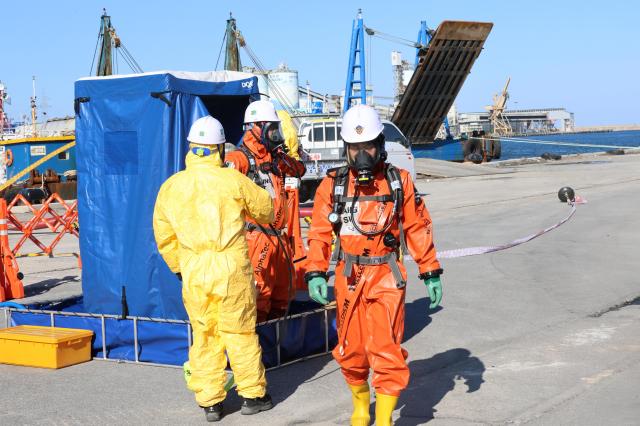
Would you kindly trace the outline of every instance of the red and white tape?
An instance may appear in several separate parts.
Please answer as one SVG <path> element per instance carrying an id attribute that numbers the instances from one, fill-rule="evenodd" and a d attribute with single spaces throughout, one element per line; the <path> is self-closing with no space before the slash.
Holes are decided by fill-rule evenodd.
<path id="1" fill-rule="evenodd" d="M 477 255 L 484 254 L 508 249 L 532 240 L 560 226 L 569 220 L 573 216 L 576 211 L 576 205 L 588 203 L 587 201 L 581 197 L 576 195 L 574 202 L 568 202 L 568 205 L 571 206 L 571 210 L 569 214 L 560 221 L 540 231 L 501 245 L 491 246 L 472 247 L 448 250 L 438 252 L 437 256 L 439 260 L 444 259 L 449 259 Z"/>

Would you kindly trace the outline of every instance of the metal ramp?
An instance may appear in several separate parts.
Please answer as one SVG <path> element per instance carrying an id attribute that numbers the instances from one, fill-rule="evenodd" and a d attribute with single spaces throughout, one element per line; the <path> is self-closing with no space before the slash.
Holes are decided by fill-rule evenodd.
<path id="1" fill-rule="evenodd" d="M 442 123 L 453 103 L 480 52 L 493 26 L 493 23 L 455 21 L 443 21 L 437 29 L 431 41 L 421 56 L 420 61 L 394 114 L 392 120 L 413 143 L 429 143 L 433 141 Z"/>

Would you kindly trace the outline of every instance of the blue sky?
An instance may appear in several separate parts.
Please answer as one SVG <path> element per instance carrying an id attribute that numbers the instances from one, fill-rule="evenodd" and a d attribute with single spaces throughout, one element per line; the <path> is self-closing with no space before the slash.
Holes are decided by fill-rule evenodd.
<path id="1" fill-rule="evenodd" d="M 407 39 L 415 40 L 421 19 L 433 28 L 444 20 L 473 20 L 494 22 L 494 28 L 455 102 L 459 111 L 478 111 L 491 102 L 492 95 L 501 89 L 507 77 L 511 76 L 509 108 L 564 107 L 575 113 L 576 125 L 595 125 L 640 123 L 640 24 L 640 7 L 637 2 L 619 1 L 454 1 L 391 1 L 359 2 L 326 0 L 316 2 L 283 0 L 271 2 L 249 0 L 169 1 L 74 0 L 56 1 L 34 0 L 28 1 L 2 1 L 0 35 L 0 79 L 7 87 L 13 101 L 6 109 L 14 120 L 29 112 L 32 74 L 37 77 L 37 94 L 49 117 L 73 114 L 73 81 L 89 74 L 96 42 L 102 8 L 106 8 L 121 39 L 145 71 L 165 69 L 201 71 L 214 69 L 228 15 L 232 11 L 245 38 L 267 67 L 274 68 L 283 61 L 299 72 L 300 83 L 309 81 L 312 89 L 322 93 L 338 94 L 345 86 L 351 23 L 359 7 L 363 8 L 365 25 Z M 405 58 L 413 60 L 413 49 L 373 37 L 370 44 L 371 82 L 376 96 L 393 96 L 393 79 L 390 61 L 390 50 L 400 50 Z M 245 54 L 243 63 L 250 64 Z"/>

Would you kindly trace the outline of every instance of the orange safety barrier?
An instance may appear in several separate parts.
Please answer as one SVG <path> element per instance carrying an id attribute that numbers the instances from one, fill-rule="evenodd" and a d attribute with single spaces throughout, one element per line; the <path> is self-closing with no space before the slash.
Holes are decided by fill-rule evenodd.
<path id="1" fill-rule="evenodd" d="M 56 193 L 54 193 L 37 209 L 27 201 L 25 197 L 20 194 L 17 195 L 7 208 L 7 217 L 9 222 L 14 225 L 15 229 L 23 234 L 12 250 L 16 257 L 21 257 L 19 251 L 28 238 L 43 252 L 28 254 L 31 256 L 44 255 L 53 256 L 53 250 L 66 233 L 74 236 L 79 237 L 77 226 L 78 215 L 77 206 L 77 201 L 69 204 Z M 21 222 L 11 210 L 19 202 L 23 203 L 33 213 L 33 217 L 25 223 Z M 41 229 L 45 227 L 57 234 L 53 241 L 48 245 L 41 242 L 34 234 L 34 230 Z M 57 203 L 64 209 L 64 213 L 60 214 L 53 209 L 52 204 Z M 79 258 L 78 255 L 73 255 Z"/>
<path id="2" fill-rule="evenodd" d="M 1 258 L 0 267 L 2 278 L 0 284 L 0 302 L 12 299 L 24 298 L 24 288 L 22 282 L 23 275 L 19 270 L 15 257 L 10 247 L 8 237 L 8 211 L 6 201 L 0 198 L 0 254 Z"/>

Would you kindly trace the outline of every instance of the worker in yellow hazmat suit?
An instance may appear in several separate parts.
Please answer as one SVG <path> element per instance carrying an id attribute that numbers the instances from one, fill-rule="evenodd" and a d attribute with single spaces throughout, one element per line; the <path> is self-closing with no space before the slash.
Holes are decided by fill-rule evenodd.
<path id="1" fill-rule="evenodd" d="M 277 114 L 280 119 L 280 127 L 284 137 L 288 155 L 297 160 L 301 160 L 299 153 L 299 145 L 298 132 L 292 119 L 289 113 L 283 110 L 278 110 Z"/>
<path id="2" fill-rule="evenodd" d="M 195 121 L 188 135 L 189 151 L 186 157 L 186 169 L 172 176 L 161 186 L 154 209 L 153 226 L 158 249 L 168 266 L 183 282 L 183 301 L 192 326 L 193 340 L 189 353 L 191 375 L 188 385 L 195 394 L 196 401 L 204 409 L 208 422 L 222 419 L 222 403 L 226 396 L 224 388 L 226 377 L 227 354 L 234 374 L 238 393 L 244 398 L 241 414 L 253 414 L 272 408 L 271 398 L 266 392 L 265 370 L 261 360 L 261 350 L 256 332 L 256 293 L 245 234 L 245 216 L 249 216 L 258 222 L 266 224 L 274 221 L 271 195 L 237 170 L 223 167 L 225 135 L 222 126 L 214 117 L 206 116 Z"/>

